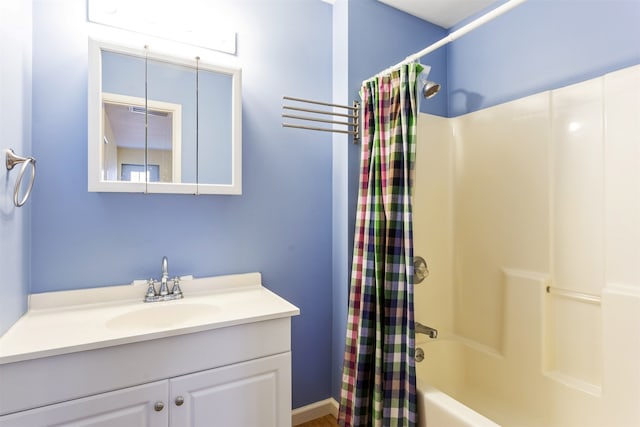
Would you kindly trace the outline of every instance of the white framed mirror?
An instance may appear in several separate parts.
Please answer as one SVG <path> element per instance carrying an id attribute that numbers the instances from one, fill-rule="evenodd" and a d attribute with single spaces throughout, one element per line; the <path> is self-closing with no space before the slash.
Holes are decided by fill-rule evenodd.
<path id="1" fill-rule="evenodd" d="M 224 66 L 203 60 L 200 56 L 184 57 L 145 47 L 132 47 L 89 38 L 88 131 L 88 191 L 93 192 L 124 192 L 202 194 L 241 194 L 241 70 L 237 67 Z"/>

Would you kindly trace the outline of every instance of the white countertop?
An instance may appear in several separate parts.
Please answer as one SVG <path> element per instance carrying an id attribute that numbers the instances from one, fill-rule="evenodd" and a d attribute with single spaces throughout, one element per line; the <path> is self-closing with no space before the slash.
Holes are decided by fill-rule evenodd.
<path id="1" fill-rule="evenodd" d="M 260 273 L 242 274 L 180 281 L 184 298 L 179 300 L 149 303 L 142 302 L 146 289 L 146 283 L 138 282 L 128 285 L 30 295 L 29 310 L 0 339 L 0 364 L 4 364 L 80 351 L 89 350 L 243 324 L 298 315 L 299 309 L 282 298 L 262 286 Z M 138 313 L 151 320 L 138 325 L 135 320 Z"/>

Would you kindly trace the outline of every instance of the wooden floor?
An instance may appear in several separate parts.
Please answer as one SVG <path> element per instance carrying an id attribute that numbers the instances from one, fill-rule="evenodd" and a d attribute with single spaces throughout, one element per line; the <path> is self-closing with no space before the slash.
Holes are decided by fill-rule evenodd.
<path id="1" fill-rule="evenodd" d="M 336 418 L 331 415 L 327 415 L 325 416 L 299 425 L 296 427 L 339 427 Z"/>

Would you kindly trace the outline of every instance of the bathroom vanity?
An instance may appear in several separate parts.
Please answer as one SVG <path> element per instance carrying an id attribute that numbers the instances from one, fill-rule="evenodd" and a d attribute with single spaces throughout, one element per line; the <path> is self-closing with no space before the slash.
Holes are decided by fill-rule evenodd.
<path id="1" fill-rule="evenodd" d="M 154 303 L 143 303 L 145 284 L 31 295 L 29 311 L 0 339 L 0 427 L 44 425 L 105 426 L 289 426 L 291 422 L 291 372 L 290 317 L 299 314 L 299 309 L 263 287 L 259 273 L 186 280 L 181 283 L 185 299 Z"/>

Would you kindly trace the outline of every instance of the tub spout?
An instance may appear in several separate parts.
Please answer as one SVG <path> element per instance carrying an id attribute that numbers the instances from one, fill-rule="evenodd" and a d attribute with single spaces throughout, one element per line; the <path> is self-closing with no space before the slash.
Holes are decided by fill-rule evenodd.
<path id="1" fill-rule="evenodd" d="M 437 339 L 438 332 L 437 330 L 428 326 L 426 326 L 418 322 L 415 322 L 415 332 L 418 333 L 426 334 L 429 338 L 433 339 Z"/>

